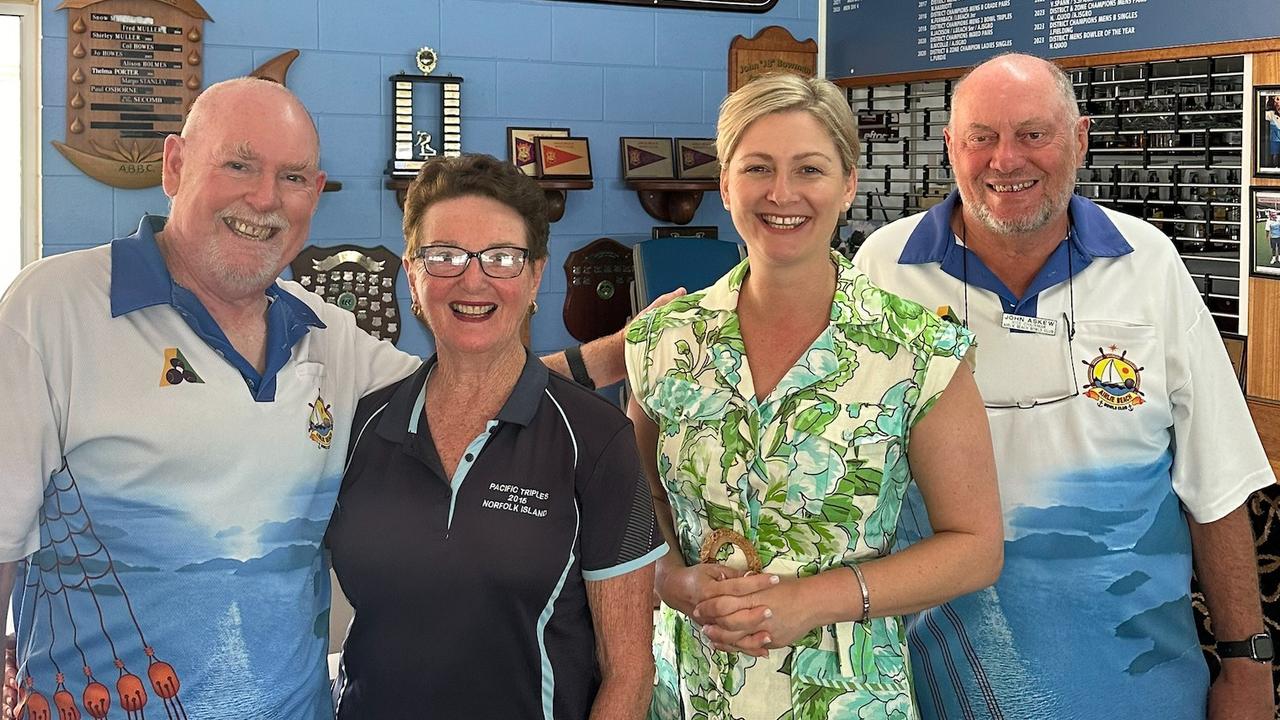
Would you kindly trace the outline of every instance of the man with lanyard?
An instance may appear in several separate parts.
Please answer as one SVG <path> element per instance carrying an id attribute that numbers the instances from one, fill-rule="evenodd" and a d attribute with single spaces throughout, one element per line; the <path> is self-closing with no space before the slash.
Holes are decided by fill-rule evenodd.
<path id="1" fill-rule="evenodd" d="M 1074 195 L 1075 175 L 1086 151 L 1089 120 L 1079 116 L 1070 79 L 1053 65 L 1031 56 L 1009 54 L 979 65 L 956 86 L 945 140 L 958 187 L 943 204 L 880 229 L 869 238 L 854 261 L 875 283 L 963 322 L 977 334 L 976 376 L 989 412 L 1007 530 L 1004 572 L 995 586 L 918 614 L 909 623 L 912 659 L 922 716 L 933 719 L 1083 720 L 1104 717 L 1145 717 L 1180 720 L 1272 719 L 1271 642 L 1264 632 L 1250 523 L 1243 504 L 1252 491 L 1275 482 L 1214 323 L 1169 239 L 1151 225 Z M 1216 632 L 1223 670 L 1211 690 L 1194 626 L 1189 589 L 1193 558 Z M 899 537 L 906 544 L 930 532 L 917 492 L 904 507 Z"/>
<path id="2" fill-rule="evenodd" d="M 0 396 L 7 400 L 0 426 L 0 622 L 8 613 L 11 590 L 18 637 L 5 647 L 5 683 L 0 719 L 23 713 L 29 718 L 103 716 L 116 706 L 133 716 L 146 708 L 170 717 L 332 718 L 325 662 L 330 588 L 320 545 L 338 491 L 355 407 L 361 397 L 412 373 L 421 362 L 357 329 L 352 315 L 276 276 L 304 245 L 324 181 L 315 126 L 299 99 L 278 83 L 241 78 L 212 85 L 193 104 L 181 135 L 164 140 L 163 186 L 172 203 L 169 217 L 145 216 L 134 234 L 91 249 L 47 258 L 24 269 L 0 301 Z M 571 369 L 579 382 L 618 380 L 623 372 L 620 332 L 589 349 L 590 372 L 580 350 L 548 360 L 553 369 Z"/>

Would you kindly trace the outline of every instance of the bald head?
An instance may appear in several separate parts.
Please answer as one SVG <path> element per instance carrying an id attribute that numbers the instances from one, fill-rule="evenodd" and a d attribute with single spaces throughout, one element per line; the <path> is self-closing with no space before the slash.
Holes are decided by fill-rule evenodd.
<path id="1" fill-rule="evenodd" d="M 187 140 L 199 140 L 208 130 L 210 126 L 243 113 L 265 114 L 272 113 L 282 121 L 282 131 L 288 128 L 306 128 L 315 147 L 314 163 L 318 168 L 319 138 L 314 121 L 297 96 L 280 83 L 252 77 L 240 77 L 219 82 L 209 86 L 200 94 L 192 105 L 180 136 Z"/>
<path id="2" fill-rule="evenodd" d="M 1049 102 L 1056 102 L 1060 106 L 1056 109 L 1069 124 L 1075 124 L 1080 115 L 1071 78 L 1054 64 L 1035 56 L 1018 53 L 1008 53 L 997 56 L 978 65 L 960 78 L 952 93 L 952 112 L 948 127 L 955 129 L 956 109 L 966 102 L 984 102 L 990 99 L 993 90 L 1006 91 L 1016 88 L 1039 94 Z"/>

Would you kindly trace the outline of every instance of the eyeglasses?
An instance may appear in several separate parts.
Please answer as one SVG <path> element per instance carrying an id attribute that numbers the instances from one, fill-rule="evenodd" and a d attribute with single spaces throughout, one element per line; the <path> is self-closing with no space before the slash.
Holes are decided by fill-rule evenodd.
<path id="1" fill-rule="evenodd" d="M 464 273 L 472 258 L 478 258 L 483 274 L 496 279 L 506 279 L 518 277 L 522 272 L 529 253 L 528 249 L 514 246 L 503 246 L 487 248 L 477 252 L 470 252 L 460 247 L 445 245 L 422 246 L 413 253 L 413 257 L 421 261 L 424 271 L 433 276 L 440 277 L 456 277 Z"/>
<path id="2" fill-rule="evenodd" d="M 1068 227 L 1068 245 L 1066 249 L 1068 292 L 1070 317 L 1066 313 L 1062 313 L 1062 322 L 1066 329 L 1064 334 L 1068 364 L 1066 370 L 1067 379 L 1070 389 L 1067 394 L 1050 394 L 1049 398 L 1024 398 L 1008 401 L 987 401 L 987 391 L 983 391 L 985 409 L 1029 409 L 1064 402 L 1080 395 L 1080 386 L 1075 377 L 1073 342 L 1075 333 L 1074 320 L 1074 278 L 1070 242 L 1075 233 L 1074 224 Z M 961 233 L 963 267 L 964 319 L 962 325 L 969 328 L 968 275 L 968 256 L 967 229 L 962 220 Z"/>
<path id="3" fill-rule="evenodd" d="M 1048 393 L 1049 398 L 1021 398 L 1009 401 L 989 401 L 984 398 L 984 407 L 988 409 L 1020 409 L 1024 410 L 1064 402 L 1080 395 L 1080 386 L 1075 377 L 1075 365 L 1073 349 L 1073 341 L 1075 333 L 1074 322 L 1063 312 L 1062 322 L 1066 329 L 1064 334 L 1067 358 L 1067 381 L 1071 389 L 1066 394 L 1056 393 Z"/>

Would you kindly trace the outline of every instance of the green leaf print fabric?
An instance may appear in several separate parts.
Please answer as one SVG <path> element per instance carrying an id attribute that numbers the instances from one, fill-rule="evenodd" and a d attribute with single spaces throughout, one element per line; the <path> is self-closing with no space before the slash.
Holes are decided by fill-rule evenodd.
<path id="1" fill-rule="evenodd" d="M 639 404 L 658 427 L 657 468 L 672 505 L 680 550 L 687 564 L 696 564 L 703 539 L 716 528 L 731 528 L 752 542 L 766 571 L 795 579 L 889 553 L 905 491 L 911 479 L 905 451 L 912 426 L 928 411 L 974 342 L 970 333 L 914 303 L 880 290 L 838 253 L 831 254 L 838 278 L 828 327 L 799 358 L 765 400 L 757 401 L 736 313 L 737 297 L 750 268 L 746 260 L 708 289 L 687 295 L 636 319 L 626 330 L 628 378 Z M 767 658 L 717 652 L 686 617 L 664 606 L 655 633 L 657 680 L 650 716 L 662 720 L 823 720 L 916 719 L 903 623 L 896 616 L 816 628 L 790 647 L 772 650 Z M 745 569 L 742 556 L 726 555 L 721 561 Z"/>

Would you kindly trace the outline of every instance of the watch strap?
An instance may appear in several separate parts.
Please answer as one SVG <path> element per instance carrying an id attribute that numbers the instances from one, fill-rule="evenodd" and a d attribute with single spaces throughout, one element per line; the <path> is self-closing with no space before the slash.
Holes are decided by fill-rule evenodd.
<path id="1" fill-rule="evenodd" d="M 589 374 L 585 365 L 581 350 L 581 346 L 575 345 L 568 348 L 564 351 L 568 367 L 575 382 L 589 389 L 594 390 L 596 386 Z"/>
<path id="2" fill-rule="evenodd" d="M 1262 662 L 1274 659 L 1274 650 L 1270 636 L 1265 633 L 1260 633 L 1240 641 L 1220 641 L 1216 643 L 1216 650 L 1219 658 L 1247 658 Z"/>

